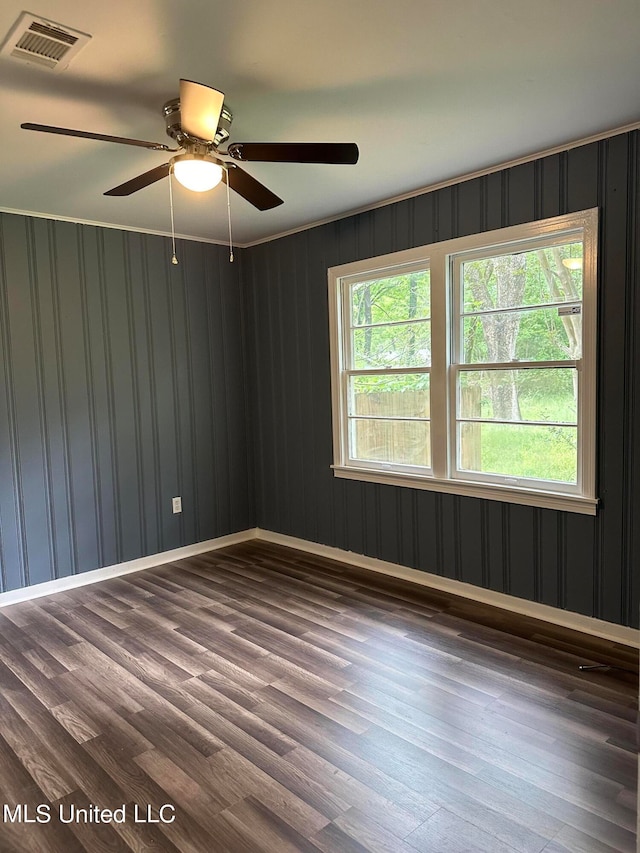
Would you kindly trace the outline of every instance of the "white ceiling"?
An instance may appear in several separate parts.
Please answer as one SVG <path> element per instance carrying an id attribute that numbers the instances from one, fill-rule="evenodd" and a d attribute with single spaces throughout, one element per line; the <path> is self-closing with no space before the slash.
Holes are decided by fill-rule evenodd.
<path id="1" fill-rule="evenodd" d="M 106 190 L 167 160 L 169 155 L 131 147 L 23 131 L 19 123 L 29 121 L 169 143 L 160 109 L 165 101 L 177 95 L 179 77 L 195 80 L 222 90 L 234 114 L 231 141 L 355 141 L 361 149 L 357 166 L 252 163 L 244 167 L 285 200 L 281 207 L 260 213 L 237 195 L 231 195 L 235 241 L 244 245 L 461 175 L 640 120 L 640 0 L 432 0 L 236 0 L 224 3 L 213 0 L 107 0 L 28 0 L 29 12 L 92 35 L 92 40 L 63 73 L 55 73 L 4 58 L 0 59 L 0 88 L 4 130 L 4 151 L 0 167 L 0 206 L 9 209 L 146 230 L 169 232 L 168 181 L 160 182 L 126 198 L 103 197 Z M 221 187 L 202 195 L 176 190 L 176 230 L 182 235 L 226 241 L 226 194 Z M 0 39 L 10 30 L 27 1 L 4 0 L 0 10 Z"/>

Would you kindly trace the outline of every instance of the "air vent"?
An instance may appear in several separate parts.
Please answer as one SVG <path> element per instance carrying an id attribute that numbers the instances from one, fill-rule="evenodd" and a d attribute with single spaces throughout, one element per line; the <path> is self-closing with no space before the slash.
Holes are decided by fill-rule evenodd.
<path id="1" fill-rule="evenodd" d="M 62 25 L 37 17 L 25 11 L 20 17 L 9 34 L 1 50 L 0 55 L 9 57 L 37 65 L 52 70 L 62 70 L 68 67 L 71 60 L 88 42 L 91 36 Z"/>

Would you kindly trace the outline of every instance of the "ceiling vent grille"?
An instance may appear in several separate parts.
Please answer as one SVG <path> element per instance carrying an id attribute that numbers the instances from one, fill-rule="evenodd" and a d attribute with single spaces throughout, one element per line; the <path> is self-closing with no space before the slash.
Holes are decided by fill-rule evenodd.
<path id="1" fill-rule="evenodd" d="M 35 64 L 51 70 L 62 70 L 68 67 L 71 60 L 88 42 L 91 36 L 25 12 L 20 17 L 9 34 L 1 51 L 0 55 Z"/>

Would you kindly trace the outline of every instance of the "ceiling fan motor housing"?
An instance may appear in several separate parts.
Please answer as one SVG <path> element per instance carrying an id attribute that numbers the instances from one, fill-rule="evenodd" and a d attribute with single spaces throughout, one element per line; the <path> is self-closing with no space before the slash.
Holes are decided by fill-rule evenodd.
<path id="1" fill-rule="evenodd" d="M 165 103 L 163 107 L 167 134 L 181 146 L 189 150 L 193 150 L 194 146 L 205 146 L 208 151 L 200 151 L 196 153 L 206 153 L 211 150 L 215 150 L 229 138 L 233 115 L 226 105 L 223 105 L 218 122 L 218 127 L 213 141 L 204 141 L 189 135 L 183 131 L 181 123 L 180 98 L 175 98 Z"/>

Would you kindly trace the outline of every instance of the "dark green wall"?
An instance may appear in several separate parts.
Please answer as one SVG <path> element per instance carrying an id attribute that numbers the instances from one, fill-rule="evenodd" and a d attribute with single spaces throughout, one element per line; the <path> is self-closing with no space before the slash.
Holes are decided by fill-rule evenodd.
<path id="1" fill-rule="evenodd" d="M 638 625 L 640 562 L 640 409 L 639 142 L 636 132 L 582 147 L 303 232 L 246 250 L 244 275 L 254 348 L 250 374 L 255 423 L 257 525 L 263 528 L 395 562 L 624 625 Z M 332 454 L 327 287 L 327 267 L 469 234 L 595 207 L 601 208 L 598 473 L 601 508 L 594 517 L 334 478 L 331 471 Z"/>
<path id="2" fill-rule="evenodd" d="M 6 214 L 0 217 L 0 546 L 1 590 L 8 590 L 124 561 L 251 527 L 255 522 L 248 468 L 242 297 L 238 262 L 230 266 L 225 248 L 185 240 L 179 246 L 180 266 L 171 266 L 169 240 L 160 237 Z M 182 495 L 183 515 L 172 515 L 171 497 Z"/>

